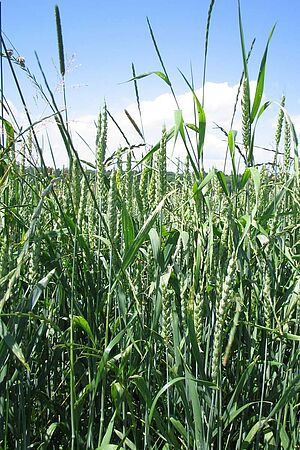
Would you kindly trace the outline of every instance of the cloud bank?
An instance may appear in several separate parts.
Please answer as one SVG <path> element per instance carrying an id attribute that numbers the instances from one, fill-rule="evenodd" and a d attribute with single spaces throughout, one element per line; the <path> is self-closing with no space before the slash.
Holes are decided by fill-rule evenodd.
<path id="1" fill-rule="evenodd" d="M 223 170 L 227 145 L 225 135 L 217 128 L 216 124 L 229 131 L 238 89 L 238 85 L 231 86 L 228 82 L 219 83 L 207 82 L 205 86 L 205 110 L 207 122 L 206 134 L 204 146 L 204 156 L 205 168 L 215 167 Z M 150 147 L 159 141 L 163 124 L 168 129 L 174 125 L 174 112 L 177 108 L 172 93 L 166 93 L 153 99 L 141 101 L 142 120 L 146 142 Z M 70 128 L 75 145 L 81 158 L 91 162 L 95 161 L 94 155 L 96 131 L 95 123 L 98 117 L 88 114 L 70 119 Z M 52 165 L 52 161 L 45 135 L 46 130 L 50 139 L 57 166 L 67 165 L 67 156 L 64 145 L 52 120 L 48 120 L 36 126 L 37 134 L 45 146 L 44 155 L 47 164 Z M 131 145 L 141 144 L 142 140 L 123 111 L 118 111 L 114 114 L 114 118 L 126 136 Z M 258 145 L 272 147 L 274 132 L 274 115 L 262 120 L 263 126 L 258 127 L 257 140 Z M 194 122 L 194 108 L 192 94 L 187 91 L 177 96 L 178 105 L 182 111 L 185 122 Z M 108 155 L 117 150 L 119 146 L 126 146 L 124 139 L 115 125 L 109 120 L 108 137 Z M 183 144 L 179 140 L 174 150 L 172 142 L 168 149 L 173 161 L 184 160 L 186 156 Z M 241 117 L 239 100 L 233 126 L 238 132 L 237 141 L 241 141 Z M 136 103 L 126 105 L 126 109 L 139 126 L 141 125 Z M 272 159 L 272 154 L 257 149 L 255 158 L 259 162 L 264 162 Z M 202 96 L 202 89 L 197 89 L 196 93 L 201 102 Z M 142 149 L 135 152 L 135 156 L 138 160 L 142 155 Z M 251 81 L 251 93 L 255 91 L 255 82 Z M 191 138 L 195 132 L 190 130 Z"/>

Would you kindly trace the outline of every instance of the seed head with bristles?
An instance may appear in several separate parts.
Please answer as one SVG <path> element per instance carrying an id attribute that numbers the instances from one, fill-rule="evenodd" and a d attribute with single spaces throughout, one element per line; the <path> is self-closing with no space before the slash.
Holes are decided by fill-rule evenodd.
<path id="1" fill-rule="evenodd" d="M 282 130 L 283 123 L 284 113 L 282 109 L 280 107 L 278 115 L 276 131 L 275 136 L 275 140 L 276 150 L 278 150 L 281 138 Z M 280 103 L 283 108 L 285 105 L 285 96 L 282 96 L 281 103 Z"/>
<path id="2" fill-rule="evenodd" d="M 105 169 L 104 164 L 106 151 L 107 139 L 107 110 L 105 104 L 103 108 L 99 114 L 97 130 L 96 143 L 96 170 L 97 168 L 96 177 L 96 188 L 97 198 L 100 204 L 105 208 L 106 202 L 106 197 L 107 191 L 105 183 Z"/>
<path id="3" fill-rule="evenodd" d="M 108 227 L 110 239 L 113 241 L 117 231 L 117 200 L 116 177 L 116 173 L 114 169 L 111 173 L 110 178 L 110 187 L 108 195 L 107 216 Z"/>
<path id="4" fill-rule="evenodd" d="M 157 195 L 157 203 L 159 203 L 162 199 L 166 193 L 167 179 L 166 155 L 166 129 L 167 128 L 163 127 L 162 134 L 158 156 L 158 162 L 157 160 L 158 170 Z"/>
<path id="5" fill-rule="evenodd" d="M 219 365 L 221 352 L 222 340 L 222 333 L 228 305 L 230 298 L 230 291 L 236 260 L 236 256 L 234 252 L 229 261 L 227 269 L 227 273 L 224 282 L 222 286 L 222 292 L 220 301 L 217 303 L 216 322 L 214 336 L 213 348 L 212 367 L 212 378 L 215 382 L 218 381 Z"/>
<path id="6" fill-rule="evenodd" d="M 250 112 L 250 101 L 248 89 L 248 81 L 245 77 L 243 84 L 243 95 L 241 103 L 242 107 L 242 133 L 243 145 L 245 153 L 246 158 L 248 159 L 248 157 L 250 149 L 251 133 Z"/>
<path id="7" fill-rule="evenodd" d="M 125 180 L 125 200 L 127 209 L 130 215 L 132 214 L 133 208 L 133 183 L 132 162 L 132 154 L 130 148 L 127 153 L 126 167 Z"/>
<path id="8" fill-rule="evenodd" d="M 290 126 L 287 120 L 285 120 L 284 126 L 285 124 L 284 133 L 284 167 L 287 174 L 289 171 L 290 166 L 291 146 L 291 135 Z"/>

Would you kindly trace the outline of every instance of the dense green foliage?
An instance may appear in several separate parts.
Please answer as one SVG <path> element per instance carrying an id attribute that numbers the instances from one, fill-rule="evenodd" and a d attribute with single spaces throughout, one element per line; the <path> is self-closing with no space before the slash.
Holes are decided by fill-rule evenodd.
<path id="1" fill-rule="evenodd" d="M 242 102 L 243 118 L 243 146 L 237 147 L 234 130 L 228 130 L 228 154 L 233 168 L 230 176 L 214 169 L 205 174 L 202 166 L 206 121 L 204 109 L 191 87 L 197 111 L 194 124 L 185 124 L 178 110 L 173 130 L 163 130 L 160 142 L 137 165 L 131 148 L 121 149 L 107 159 L 106 150 L 108 113 L 105 105 L 100 113 L 97 130 L 95 167 L 85 168 L 74 147 L 65 122 L 50 91 L 48 99 L 69 156 L 69 170 L 46 169 L 33 127 L 21 133 L 8 121 L 4 121 L 6 137 L 0 156 L 0 449 L 85 449 L 89 450 L 136 449 L 292 449 L 300 445 L 300 376 L 299 363 L 300 275 L 299 270 L 300 232 L 298 144 L 293 126 L 283 106 L 280 110 L 275 139 L 276 147 L 272 164 L 255 167 L 255 123 L 269 104 L 260 105 L 263 90 L 266 52 L 263 57 L 254 102 L 250 105 L 249 84 L 242 29 L 240 22 L 244 67 Z M 188 155 L 185 163 L 179 165 L 176 175 L 167 173 L 167 141 L 181 138 Z M 196 133 L 197 143 L 194 150 L 187 138 L 188 131 Z M 236 167 L 238 156 L 247 164 L 241 175 Z M 158 75 L 170 84 L 164 68 Z"/>

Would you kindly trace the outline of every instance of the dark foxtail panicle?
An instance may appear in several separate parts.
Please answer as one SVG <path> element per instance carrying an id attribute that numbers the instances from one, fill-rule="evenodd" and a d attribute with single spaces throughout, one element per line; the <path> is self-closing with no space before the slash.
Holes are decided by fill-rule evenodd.
<path id="1" fill-rule="evenodd" d="M 59 9 L 57 5 L 55 5 L 55 13 L 56 25 L 57 39 L 59 56 L 60 72 L 62 77 L 64 77 L 65 73 L 65 60 L 64 55 L 63 40 L 61 22 Z"/>

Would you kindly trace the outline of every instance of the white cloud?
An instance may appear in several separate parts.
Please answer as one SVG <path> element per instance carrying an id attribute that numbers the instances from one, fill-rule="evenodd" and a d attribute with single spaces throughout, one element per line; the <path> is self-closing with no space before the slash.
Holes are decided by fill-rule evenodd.
<path id="1" fill-rule="evenodd" d="M 207 82 L 205 86 L 205 110 L 207 122 L 206 134 L 204 148 L 204 155 L 205 167 L 208 168 L 213 166 L 223 170 L 227 145 L 226 144 L 226 136 L 214 125 L 217 124 L 229 132 L 235 102 L 238 89 L 238 85 L 230 86 L 227 82 L 219 83 Z M 141 102 L 141 106 L 143 121 L 147 143 L 151 144 L 155 143 L 159 140 L 162 126 L 164 124 L 169 128 L 173 126 L 174 122 L 174 113 L 176 106 L 174 99 L 171 93 L 167 93 L 159 96 L 153 100 Z M 185 122 L 193 122 L 194 118 L 193 95 L 188 91 L 177 97 L 180 109 L 182 110 Z M 117 117 L 117 121 L 131 142 L 139 142 L 138 136 L 129 122 L 125 115 L 120 113 Z M 241 124 L 240 101 L 239 99 L 233 128 L 239 131 L 237 139 L 241 141 Z M 176 146 L 173 156 L 174 160 L 185 158 L 185 152 L 183 144 L 180 141 Z M 136 104 L 132 103 L 126 108 L 132 117 L 139 123 L 139 117 Z M 257 140 L 261 145 L 265 145 L 270 142 L 270 136 L 267 129 L 263 129 L 263 136 Z M 115 148 L 117 144 L 118 135 L 112 134 L 110 142 L 111 146 Z M 250 85 L 252 98 L 254 96 L 256 81 L 251 81 Z M 269 159 L 269 154 L 261 154 L 260 150 L 259 160 L 263 161 Z M 197 89 L 196 94 L 199 100 L 202 101 L 202 89 Z M 190 135 L 193 136 L 193 131 L 190 131 Z"/>
<path id="2" fill-rule="evenodd" d="M 207 124 L 204 152 L 205 165 L 206 169 L 212 166 L 223 169 L 226 146 L 225 135 L 215 127 L 215 122 L 228 132 L 230 126 L 238 85 L 230 86 L 227 82 L 221 83 L 207 82 L 205 88 L 205 109 Z M 176 106 L 172 93 L 166 93 L 151 100 L 141 101 L 141 107 L 146 140 L 147 144 L 155 144 L 160 138 L 162 126 L 166 125 L 167 129 L 173 126 Z M 95 158 L 93 154 L 96 134 L 95 123 L 97 117 L 87 114 L 70 120 L 70 128 L 76 149 L 82 159 L 94 162 Z M 37 133 L 40 137 L 45 134 L 45 127 L 50 138 L 56 162 L 59 166 L 67 164 L 67 155 L 61 138 L 53 121 L 49 120 L 37 126 Z M 142 140 L 122 110 L 113 115 L 115 119 L 129 140 L 130 144 L 140 144 Z M 193 122 L 193 101 L 192 94 L 188 91 L 176 97 L 186 122 Z M 108 151 L 112 154 L 120 145 L 126 146 L 125 142 L 115 125 L 109 121 L 108 138 Z M 270 120 L 267 127 L 259 126 L 256 141 L 259 145 L 268 145 L 272 142 L 274 131 L 270 125 Z M 175 161 L 178 158 L 185 159 L 185 149 L 179 139 L 172 157 Z M 237 141 L 241 141 L 241 118 L 239 101 L 233 128 L 239 130 Z M 126 109 L 136 122 L 140 126 L 139 116 L 136 103 L 128 104 Z M 51 164 L 51 158 L 47 149 L 47 143 L 44 136 L 44 154 L 47 164 Z M 269 153 L 259 151 L 259 161 L 264 161 L 272 159 Z M 202 96 L 202 90 L 198 89 L 196 93 L 201 102 Z M 255 89 L 255 82 L 251 81 L 251 88 L 252 96 Z M 134 152 L 137 158 L 141 156 L 142 150 Z M 173 144 L 169 145 L 169 151 L 172 152 Z M 296 118 L 300 125 L 300 116 Z M 86 141 L 87 146 L 78 135 Z M 191 136 L 195 133 L 190 129 Z"/>

